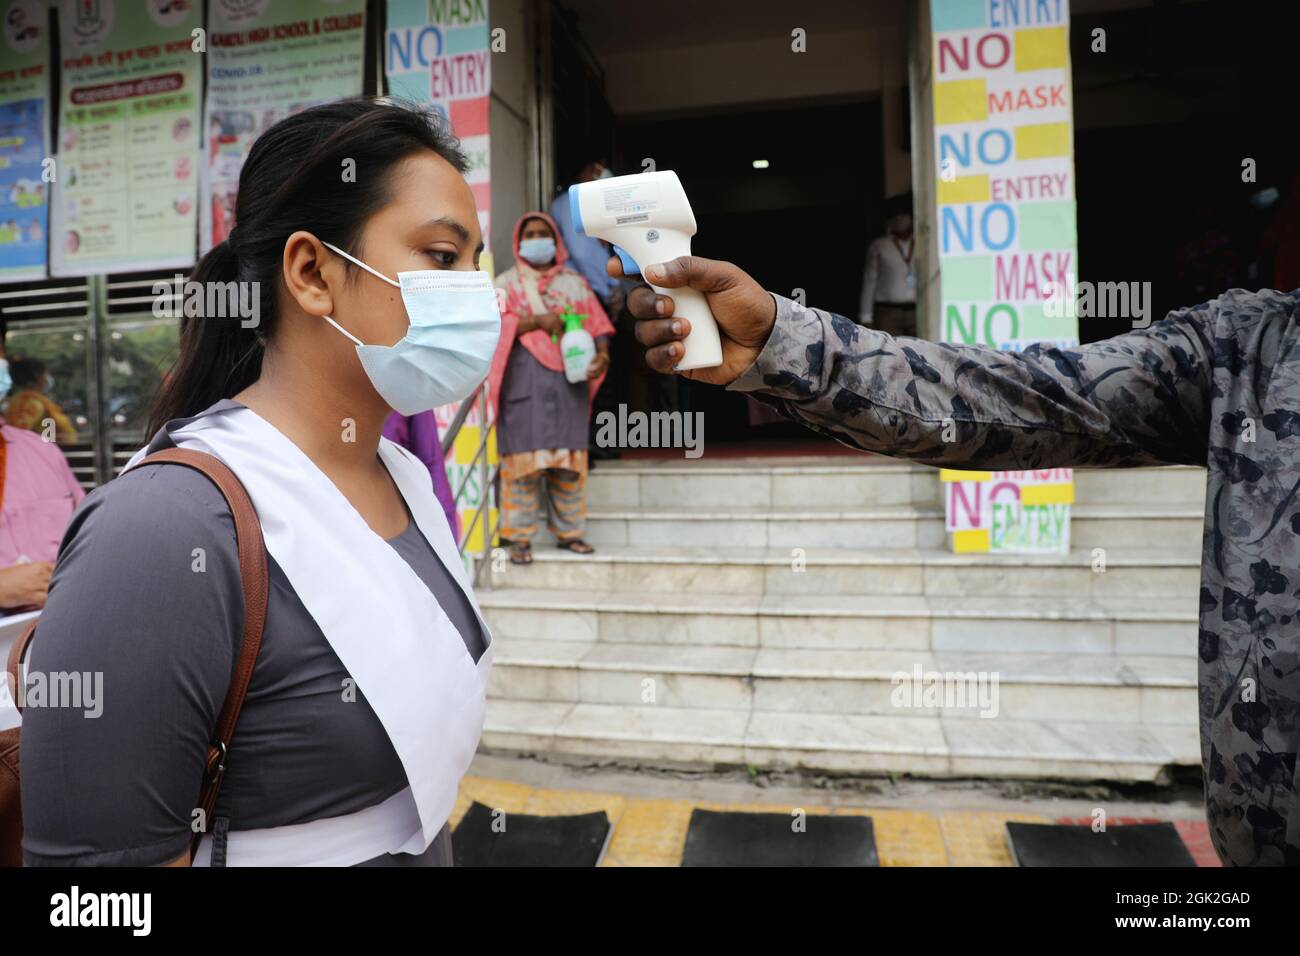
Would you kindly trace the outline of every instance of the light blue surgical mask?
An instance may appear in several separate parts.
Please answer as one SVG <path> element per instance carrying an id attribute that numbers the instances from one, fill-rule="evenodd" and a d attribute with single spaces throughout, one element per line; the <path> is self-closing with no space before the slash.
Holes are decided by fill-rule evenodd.
<path id="1" fill-rule="evenodd" d="M 501 319 L 496 294 L 490 277 L 483 271 L 424 270 L 399 272 L 397 282 L 331 244 L 325 243 L 330 249 L 384 281 L 400 289 L 410 325 L 405 336 L 393 346 L 365 345 L 328 315 L 324 318 L 356 344 L 358 356 L 377 393 L 399 414 L 412 415 L 466 398 L 486 376 L 501 333 Z"/>
<path id="2" fill-rule="evenodd" d="M 556 253 L 556 243 L 554 238 L 530 238 L 521 240 L 519 247 L 519 255 L 530 263 L 536 266 L 544 265 L 554 260 Z"/>

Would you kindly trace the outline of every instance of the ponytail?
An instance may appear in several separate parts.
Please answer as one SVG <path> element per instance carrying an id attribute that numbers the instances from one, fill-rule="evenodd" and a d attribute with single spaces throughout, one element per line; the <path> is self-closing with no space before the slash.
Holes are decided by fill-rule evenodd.
<path id="1" fill-rule="evenodd" d="M 178 361 L 164 381 L 150 411 L 148 434 L 152 438 L 169 420 L 195 415 L 223 398 L 230 397 L 252 384 L 260 375 L 262 353 L 259 329 L 246 327 L 236 318 L 223 318 L 198 315 L 181 318 Z M 228 239 L 217 245 L 201 258 L 189 278 L 206 289 L 209 283 L 230 283 L 240 280 L 238 257 Z"/>
<path id="2" fill-rule="evenodd" d="M 469 165 L 459 145 L 433 114 L 409 104 L 352 99 L 324 104 L 295 113 L 269 128 L 255 141 L 240 171 L 235 214 L 236 229 L 199 261 L 189 279 L 206 290 L 218 283 L 250 284 L 260 291 L 258 324 L 249 328 L 236 317 L 188 316 L 181 320 L 178 361 L 166 378 L 149 412 L 149 438 L 172 419 L 194 416 L 224 398 L 231 398 L 260 377 L 264 347 L 275 335 L 285 242 L 292 233 L 302 229 L 353 253 L 368 218 L 390 201 L 388 176 L 401 161 L 422 150 L 434 151 L 464 175 Z M 338 173 L 343 160 L 350 160 L 357 175 L 346 183 Z"/>

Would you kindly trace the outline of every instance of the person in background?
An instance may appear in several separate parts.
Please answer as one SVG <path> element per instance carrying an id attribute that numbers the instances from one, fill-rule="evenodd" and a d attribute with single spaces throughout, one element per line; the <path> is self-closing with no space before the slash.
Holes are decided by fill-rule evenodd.
<path id="1" fill-rule="evenodd" d="M 1289 193 L 1285 195 L 1273 220 L 1263 236 L 1263 247 L 1273 255 L 1273 273 L 1272 280 L 1274 288 L 1285 291 L 1300 288 L 1300 169 L 1295 173 Z"/>
<path id="2" fill-rule="evenodd" d="M 54 440 L 61 444 L 76 443 L 78 434 L 67 414 L 48 394 L 54 383 L 54 379 L 43 362 L 34 358 L 17 358 L 10 365 L 9 369 L 12 380 L 12 386 L 5 409 L 5 416 L 8 422 L 15 427 L 43 433 L 47 421 L 53 423 L 55 430 Z"/>
<path id="3" fill-rule="evenodd" d="M 873 241 L 868 248 L 858 320 L 859 324 L 875 328 L 893 335 L 916 335 L 915 302 L 915 276 L 913 268 L 914 238 L 912 228 L 912 198 L 910 193 L 887 198 L 884 208 L 887 233 Z"/>
<path id="4" fill-rule="evenodd" d="M 612 250 L 608 244 L 595 237 L 578 235 L 573 225 L 568 192 L 566 187 L 553 200 L 551 212 L 571 257 L 571 266 L 580 273 L 601 301 L 610 320 L 616 327 L 626 300 L 626 293 L 636 284 L 610 277 L 604 266 Z M 611 364 L 618 364 L 618 374 L 608 376 L 605 384 L 592 399 L 593 409 L 616 411 L 619 401 L 629 399 L 629 389 L 636 372 L 625 359 L 637 354 L 632 326 L 629 322 L 617 336 L 619 347 L 610 351 Z M 580 183 L 613 177 L 605 160 L 594 160 L 584 164 L 577 172 L 574 182 Z M 620 451 L 615 448 L 602 448 L 596 443 L 594 429 L 589 434 L 588 445 L 593 468 L 595 461 L 620 458 Z"/>
<path id="5" fill-rule="evenodd" d="M 460 526 L 452 491 L 447 477 L 441 441 L 434 412 L 426 411 L 408 417 L 395 412 L 389 416 L 382 431 L 383 437 L 390 439 L 415 454 L 428 469 L 432 478 L 434 491 L 445 514 L 450 528 L 456 541 L 460 541 Z"/>
<path id="6" fill-rule="evenodd" d="M 544 481 L 550 527 L 560 547 L 583 555 L 595 550 L 582 539 L 585 523 L 585 484 L 588 467 L 588 429 L 592 400 L 609 367 L 608 348 L 614 330 L 599 300 L 581 274 L 565 266 L 569 254 L 553 219 L 542 212 L 529 212 L 520 218 L 514 233 L 515 265 L 494 280 L 501 300 L 502 332 L 489 376 L 490 398 L 497 415 L 502 484 L 502 539 L 509 542 L 512 563 L 531 563 L 531 541 L 537 530 Z M 597 353 L 588 370 L 586 382 L 567 382 L 558 338 L 563 332 L 561 313 L 567 310 L 586 316 L 582 323 L 595 342 Z"/>
<path id="7" fill-rule="evenodd" d="M 0 418 L 0 610 L 10 612 L 44 605 L 49 581 L 60 541 L 76 506 L 85 495 L 57 446 Z M 7 390 L 11 380 L 8 363 L 0 357 L 0 388 Z"/>
<path id="8" fill-rule="evenodd" d="M 623 282 L 610 276 L 605 267 L 611 252 L 609 245 L 598 238 L 577 234 L 573 225 L 568 189 L 564 188 L 554 199 L 551 208 L 551 216 L 558 226 L 560 239 L 569 251 L 571 269 L 577 271 L 585 280 L 590 289 L 600 300 L 608 316 L 616 316 L 622 309 L 625 299 Z M 612 177 L 612 173 L 604 160 L 595 160 L 582 165 L 573 183 L 583 183 Z"/>

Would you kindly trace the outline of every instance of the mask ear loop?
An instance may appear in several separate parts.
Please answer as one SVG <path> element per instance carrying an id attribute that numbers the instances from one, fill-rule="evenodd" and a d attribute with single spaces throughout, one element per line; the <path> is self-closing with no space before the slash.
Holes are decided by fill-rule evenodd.
<path id="1" fill-rule="evenodd" d="M 362 346 L 365 344 L 336 322 L 332 317 L 328 315 L 322 316 L 333 326 L 358 346 Z"/>
<path id="2" fill-rule="evenodd" d="M 400 282 L 396 282 L 325 240 L 321 240 L 323 244 L 336 253 L 342 256 L 378 278 L 400 289 Z M 362 342 L 336 322 L 330 315 L 323 315 L 326 320 L 358 346 L 364 346 Z"/>

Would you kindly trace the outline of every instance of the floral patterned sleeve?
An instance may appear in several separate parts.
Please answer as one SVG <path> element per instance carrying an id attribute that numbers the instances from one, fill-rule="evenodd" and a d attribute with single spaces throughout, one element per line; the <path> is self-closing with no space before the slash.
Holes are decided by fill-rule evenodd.
<path id="1" fill-rule="evenodd" d="M 1068 349 L 1033 346 L 1019 353 L 900 337 L 857 325 L 843 316 L 803 306 L 776 294 L 776 323 L 756 362 L 727 388 L 750 393 L 814 430 L 861 449 L 935 465 L 1013 470 L 1066 466 L 1133 466 L 1175 463 L 1205 465 L 1208 449 L 1215 302 L 1171 313 L 1164 320 L 1105 341 Z"/>
<path id="2" fill-rule="evenodd" d="M 10 400 L 7 408 L 6 417 L 9 423 L 15 427 L 30 430 L 39 429 L 39 424 L 44 416 L 45 410 L 44 403 L 35 395 L 28 390 L 13 396 Z"/>

